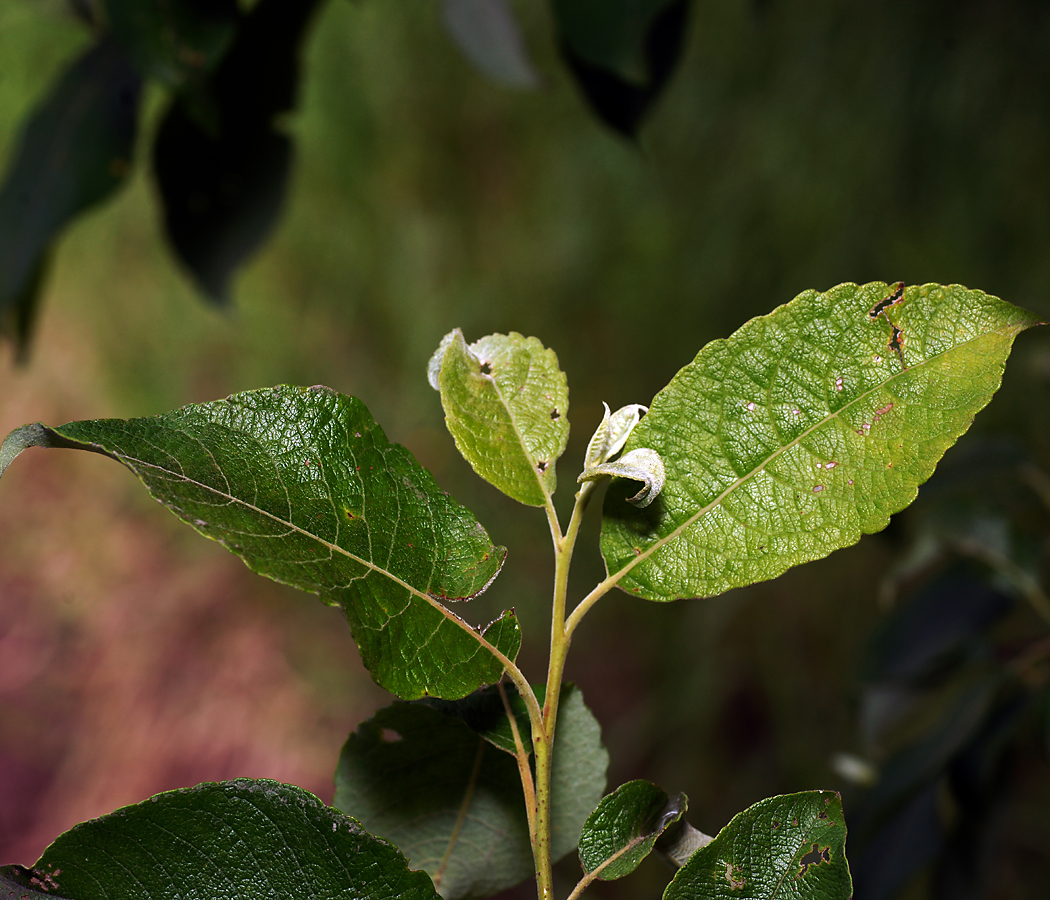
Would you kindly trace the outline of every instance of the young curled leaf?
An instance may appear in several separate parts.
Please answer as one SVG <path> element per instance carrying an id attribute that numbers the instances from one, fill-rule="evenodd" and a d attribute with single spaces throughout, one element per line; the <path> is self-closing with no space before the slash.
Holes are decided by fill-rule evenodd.
<path id="1" fill-rule="evenodd" d="M 603 402 L 605 414 L 601 423 L 589 442 L 585 458 L 584 468 L 586 470 L 605 462 L 620 451 L 640 419 L 649 409 L 641 404 L 630 404 L 619 409 L 611 415 L 608 405 Z"/>
<path id="2" fill-rule="evenodd" d="M 578 482 L 592 481 L 604 476 L 620 477 L 644 483 L 642 489 L 632 496 L 627 501 L 640 509 L 649 506 L 662 491 L 665 481 L 665 469 L 659 453 L 649 448 L 638 448 L 631 451 L 618 460 L 590 467 L 579 476 Z"/>

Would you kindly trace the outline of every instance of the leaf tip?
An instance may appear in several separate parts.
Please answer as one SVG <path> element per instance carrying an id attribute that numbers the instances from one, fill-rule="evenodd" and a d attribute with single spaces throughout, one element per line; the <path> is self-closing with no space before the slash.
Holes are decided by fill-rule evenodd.
<path id="1" fill-rule="evenodd" d="M 23 426 L 11 432 L 4 440 L 0 450 L 0 476 L 2 476 L 9 464 L 25 449 L 36 446 L 47 446 L 47 429 L 40 423 L 31 423 Z"/>

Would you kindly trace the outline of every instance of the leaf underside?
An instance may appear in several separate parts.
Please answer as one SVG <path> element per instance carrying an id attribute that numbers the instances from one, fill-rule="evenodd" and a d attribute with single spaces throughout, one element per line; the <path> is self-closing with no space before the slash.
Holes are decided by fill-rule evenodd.
<path id="1" fill-rule="evenodd" d="M 30 872 L 36 883 L 69 900 L 159 900 L 175 896 L 189 900 L 280 900 L 304 897 L 352 897 L 370 900 L 436 900 L 437 895 L 427 874 L 409 870 L 404 857 L 393 845 L 364 831 L 358 823 L 299 788 L 275 782 L 244 779 L 162 793 L 146 801 L 74 827 L 51 844 Z"/>
<path id="2" fill-rule="evenodd" d="M 281 387 L 248 392 L 151 418 L 74 422 L 56 429 L 31 424 L 10 434 L 0 451 L 0 472 L 25 446 L 70 447 L 104 453 L 129 467 L 161 503 L 205 536 L 218 540 L 258 573 L 313 593 L 343 608 L 366 665 L 379 685 L 408 700 L 427 695 L 455 698 L 499 680 L 505 667 L 493 650 L 513 660 L 521 641 L 517 620 L 509 611 L 480 633 L 446 608 L 444 602 L 469 599 L 485 589 L 500 569 L 506 551 L 493 545 L 473 516 L 444 493 L 405 448 L 389 442 L 360 401 L 325 388 Z"/>
<path id="3" fill-rule="evenodd" d="M 640 511 L 625 501 L 637 485 L 614 481 L 605 501 L 601 546 L 609 574 L 623 573 L 618 583 L 622 589 L 654 601 L 715 595 L 732 588 L 776 577 L 789 567 L 824 556 L 886 526 L 891 515 L 909 505 L 946 450 L 963 434 L 997 389 L 1015 336 L 1040 321 L 1033 314 L 984 293 L 957 286 L 928 285 L 906 288 L 902 300 L 875 317 L 868 314 L 892 291 L 883 283 L 841 285 L 822 294 L 810 290 L 766 316 L 753 319 L 726 340 L 713 341 L 660 392 L 624 448 L 650 447 L 662 455 L 667 483 L 654 504 Z"/>
<path id="4" fill-rule="evenodd" d="M 846 827 L 838 794 L 830 791 L 813 791 L 764 799 L 733 818 L 709 844 L 697 851 L 677 873 L 663 895 L 665 900 L 740 900 L 744 898 L 762 898 L 766 900 L 794 897 L 810 900 L 848 900 L 852 895 L 852 882 L 845 856 Z"/>
<path id="5" fill-rule="evenodd" d="M 530 878 L 534 870 L 528 827 L 517 766 L 498 735 L 494 718 L 478 713 L 492 701 L 487 692 L 479 704 L 474 697 L 450 703 L 396 703 L 379 711 L 352 734 L 342 750 L 336 774 L 335 806 L 359 820 L 369 830 L 394 842 L 416 867 L 428 871 L 445 900 L 487 897 Z M 599 726 L 576 688 L 567 685 L 562 695 L 557 726 L 558 746 L 552 776 L 552 857 L 555 861 L 575 849 L 583 823 L 603 793 L 608 756 L 601 743 Z"/>

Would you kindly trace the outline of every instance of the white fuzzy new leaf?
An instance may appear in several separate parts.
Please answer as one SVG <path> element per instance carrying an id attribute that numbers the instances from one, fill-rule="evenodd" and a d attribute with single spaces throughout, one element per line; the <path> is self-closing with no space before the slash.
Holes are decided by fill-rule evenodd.
<path id="1" fill-rule="evenodd" d="M 665 469 L 659 453 L 649 448 L 637 448 L 624 455 L 621 459 L 589 467 L 578 478 L 578 482 L 592 481 L 604 476 L 620 477 L 644 483 L 642 489 L 628 499 L 631 504 L 641 508 L 649 506 L 662 491 L 665 481 Z"/>
<path id="2" fill-rule="evenodd" d="M 586 470 L 605 462 L 621 451 L 630 434 L 642 416 L 647 412 L 648 408 L 640 404 L 630 404 L 619 409 L 612 414 L 607 404 L 603 402 L 605 413 L 601 423 L 589 442 L 585 458 L 584 468 Z"/>

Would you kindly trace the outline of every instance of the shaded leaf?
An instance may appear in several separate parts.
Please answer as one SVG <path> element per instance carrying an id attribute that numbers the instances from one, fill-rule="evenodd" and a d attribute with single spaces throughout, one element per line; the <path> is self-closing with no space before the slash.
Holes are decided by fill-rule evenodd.
<path id="1" fill-rule="evenodd" d="M 445 339 L 431 363 L 431 373 L 441 364 L 438 380 L 447 426 L 461 454 L 481 476 L 510 497 L 530 506 L 545 506 L 556 487 L 555 463 L 564 451 L 569 434 L 567 381 L 554 352 L 546 348 L 536 339 L 516 334 L 488 336 L 468 346 L 459 329 Z"/>
<path id="2" fill-rule="evenodd" d="M 140 79 L 114 41 L 105 38 L 87 50 L 58 81 L 55 87 L 27 121 L 0 192 L 0 320 L 16 339 L 25 340 L 43 277 L 48 252 L 65 225 L 82 211 L 108 197 L 128 176 L 137 125 Z"/>
<path id="3" fill-rule="evenodd" d="M 163 206 L 166 232 L 178 256 L 210 299 L 221 302 L 228 299 L 230 282 L 237 268 L 260 247 L 277 221 L 291 169 L 292 141 L 278 130 L 275 118 L 293 108 L 297 95 L 299 46 L 318 0 L 289 3 L 284 0 L 259 0 L 244 19 L 234 42 L 214 73 L 197 91 L 181 95 L 170 108 L 159 129 L 154 148 L 154 165 Z"/>
<path id="4" fill-rule="evenodd" d="M 683 793 L 672 800 L 660 787 L 643 780 L 635 780 L 620 786 L 612 793 L 603 798 L 584 825 L 580 838 L 579 851 L 581 864 L 585 872 L 603 880 L 615 880 L 632 872 L 653 849 L 657 840 L 670 825 L 680 820 L 687 808 L 687 799 Z"/>
<path id="5" fill-rule="evenodd" d="M 512 87 L 533 88 L 539 86 L 539 78 L 530 60 L 513 10 L 507 0 L 442 0 L 442 11 L 445 28 L 465 56 L 484 74 L 496 82 Z"/>
<path id="6" fill-rule="evenodd" d="M 233 39 L 239 17 L 236 0 L 103 0 L 108 27 L 143 75 L 176 87 L 190 80 L 199 79 L 216 64 Z"/>
<path id="7" fill-rule="evenodd" d="M 845 856 L 846 829 L 839 796 L 830 791 L 813 791 L 770 798 L 761 801 L 733 818 L 709 844 L 697 851 L 677 873 L 664 894 L 664 900 L 712 900 L 748 898 L 752 900 L 795 897 L 811 900 L 848 900 L 852 895 L 852 884 Z"/>
<path id="8" fill-rule="evenodd" d="M 513 660 L 521 640 L 518 623 L 509 611 L 481 633 L 450 612 L 441 601 L 468 599 L 485 589 L 501 568 L 505 550 L 493 545 L 474 517 L 438 488 L 432 477 L 402 446 L 391 444 L 360 401 L 326 388 L 280 387 L 242 393 L 218 402 L 190 406 L 153 418 L 75 422 L 55 429 L 36 424 L 14 431 L 0 449 L 0 473 L 27 446 L 82 448 L 109 455 L 131 469 L 157 499 L 201 533 L 222 543 L 255 571 L 342 605 L 364 660 L 378 684 L 409 700 L 427 694 L 457 698 L 500 678 L 505 667 L 497 653 Z"/>
<path id="9" fill-rule="evenodd" d="M 519 737 L 526 752 L 532 753 L 531 725 L 527 706 L 511 683 L 491 685 L 458 700 L 447 700 L 429 697 L 417 701 L 450 716 L 460 719 L 469 728 L 494 746 L 512 755 L 516 754 L 516 745 L 513 733 L 500 692 L 501 686 L 515 719 Z M 542 685 L 536 691 L 538 701 L 542 704 L 545 691 Z"/>
<path id="10" fill-rule="evenodd" d="M 660 453 L 668 480 L 654 504 L 641 511 L 626 503 L 631 487 L 614 481 L 606 496 L 601 544 L 609 574 L 622 572 L 619 587 L 652 600 L 715 595 L 728 589 L 775 577 L 791 566 L 822 557 L 886 526 L 890 516 L 910 503 L 943 454 L 967 428 L 998 387 L 1013 340 L 1019 332 L 1039 322 L 1034 315 L 979 291 L 932 285 L 909 288 L 893 311 L 893 323 L 868 313 L 888 291 L 882 282 L 864 286 L 842 285 L 823 294 L 808 291 L 768 315 L 751 320 L 729 338 L 712 342 L 660 392 L 628 441 L 627 450 L 645 446 Z M 905 368 L 890 344 L 903 337 Z"/>
<path id="11" fill-rule="evenodd" d="M 382 900 L 432 900 L 437 896 L 427 875 L 409 870 L 398 848 L 364 831 L 358 823 L 299 788 L 272 781 L 244 779 L 158 794 L 146 801 L 74 827 L 51 844 L 33 868 L 33 874 L 70 900 L 151 900 L 172 897 L 200 900 L 257 898 L 354 897 Z"/>
<path id="12" fill-rule="evenodd" d="M 689 5 L 688 0 L 615 0 L 554 0 L 553 6 L 563 55 L 581 89 L 594 111 L 606 124 L 628 137 L 633 137 L 676 67 L 683 49 Z"/>
<path id="13" fill-rule="evenodd" d="M 360 820 L 366 828 L 395 842 L 414 865 L 430 873 L 444 898 L 484 898 L 529 878 L 533 873 L 533 860 L 522 790 L 515 761 L 466 724 L 467 716 L 446 714 L 452 704 L 414 703 L 394 703 L 357 728 L 344 746 L 337 769 L 334 805 Z M 552 782 L 552 858 L 558 860 L 575 848 L 585 818 L 603 794 L 608 757 L 600 741 L 600 729 L 576 688 L 566 685 L 560 705 Z M 469 707 L 471 697 L 457 703 Z"/>

